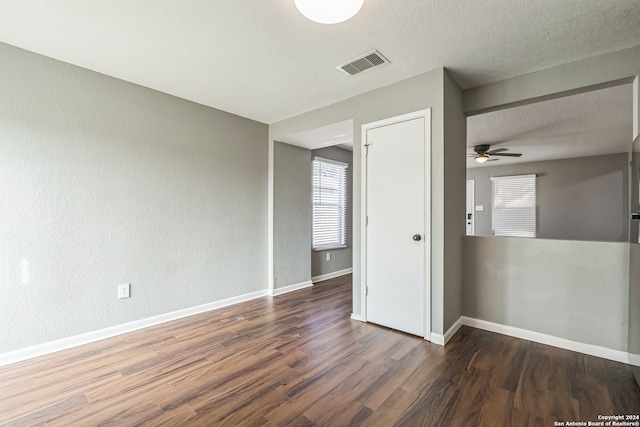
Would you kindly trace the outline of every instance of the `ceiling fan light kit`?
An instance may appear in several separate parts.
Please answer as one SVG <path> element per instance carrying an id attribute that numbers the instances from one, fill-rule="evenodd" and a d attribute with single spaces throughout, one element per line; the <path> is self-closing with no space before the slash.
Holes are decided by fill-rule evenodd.
<path id="1" fill-rule="evenodd" d="M 363 6 L 364 0 L 294 0 L 296 6 L 300 13 L 308 19 L 321 24 L 334 24 L 346 21 L 356 15 Z"/>

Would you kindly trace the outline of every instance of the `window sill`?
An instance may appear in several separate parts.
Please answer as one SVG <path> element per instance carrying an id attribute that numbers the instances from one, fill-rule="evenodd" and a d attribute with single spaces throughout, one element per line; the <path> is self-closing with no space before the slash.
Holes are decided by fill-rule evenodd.
<path id="1" fill-rule="evenodd" d="M 337 249 L 347 248 L 347 245 L 334 245 L 332 246 L 325 246 L 314 248 L 313 247 L 313 251 L 317 252 L 322 251 L 332 250 Z"/>

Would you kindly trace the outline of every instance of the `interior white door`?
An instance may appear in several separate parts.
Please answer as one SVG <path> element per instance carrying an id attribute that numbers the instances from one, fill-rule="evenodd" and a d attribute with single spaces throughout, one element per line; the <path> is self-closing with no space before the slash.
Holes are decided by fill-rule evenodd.
<path id="1" fill-rule="evenodd" d="M 426 285 L 427 269 L 426 256 L 430 243 L 430 239 L 425 199 L 428 198 L 426 145 L 429 134 L 429 118 L 426 114 L 420 117 L 407 119 L 369 128 L 365 124 L 366 172 L 366 252 L 366 307 L 365 312 L 367 321 L 428 338 L 426 334 Z"/>
<path id="2" fill-rule="evenodd" d="M 467 180 L 466 185 L 466 235 L 474 235 L 474 224 L 475 220 L 474 215 L 474 180 Z"/>

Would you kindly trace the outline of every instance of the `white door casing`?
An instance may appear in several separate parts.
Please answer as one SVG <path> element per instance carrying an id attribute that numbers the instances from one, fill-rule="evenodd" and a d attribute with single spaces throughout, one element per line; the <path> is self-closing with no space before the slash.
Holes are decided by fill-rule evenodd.
<path id="1" fill-rule="evenodd" d="M 466 183 L 466 235 L 474 235 L 475 214 L 474 209 L 474 203 L 475 205 L 474 196 L 474 192 L 475 180 L 467 180 Z"/>
<path id="2" fill-rule="evenodd" d="M 363 251 L 362 313 L 364 320 L 407 332 L 430 339 L 430 177 L 430 109 L 416 112 L 368 124 L 362 125 L 362 174 L 363 192 L 362 245 Z M 413 240 L 417 234 L 421 240 Z"/>

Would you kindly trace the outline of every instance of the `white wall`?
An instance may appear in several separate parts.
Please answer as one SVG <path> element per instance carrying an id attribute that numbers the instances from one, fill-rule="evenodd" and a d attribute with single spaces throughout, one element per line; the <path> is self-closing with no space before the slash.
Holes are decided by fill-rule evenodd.
<path id="1" fill-rule="evenodd" d="M 266 289 L 267 209 L 267 126 L 18 49 L 0 43 L 0 315 L 0 353 L 235 296 Z M 116 284 L 132 283 L 131 299 L 116 300 Z"/>

